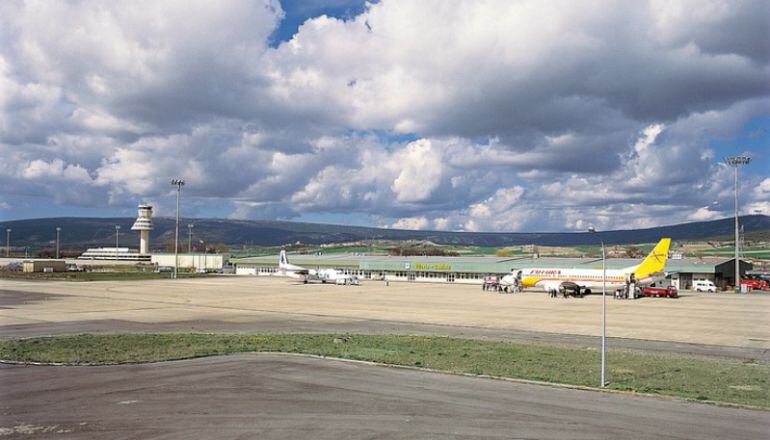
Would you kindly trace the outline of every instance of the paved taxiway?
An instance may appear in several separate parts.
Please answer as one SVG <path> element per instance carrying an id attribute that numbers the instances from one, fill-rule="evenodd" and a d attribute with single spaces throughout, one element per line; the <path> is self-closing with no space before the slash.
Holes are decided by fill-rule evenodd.
<path id="1" fill-rule="evenodd" d="M 20 438 L 153 438 L 172 439 L 249 438 L 283 439 L 308 438 L 506 438 L 594 439 L 605 438 L 666 439 L 765 439 L 770 420 L 770 412 L 721 407 L 673 400 L 594 392 L 383 367 L 342 361 L 276 354 L 244 354 L 153 364 L 94 367 L 5 366 L 0 368 L 0 434 L 16 434 Z"/>
<path id="2" fill-rule="evenodd" d="M 243 334 L 268 333 L 310 333 L 321 334 L 344 333 L 371 334 L 394 334 L 457 337 L 461 338 L 555 344 L 564 346 L 594 348 L 600 346 L 600 337 L 593 336 L 467 326 L 416 323 L 369 319 L 326 319 L 320 316 L 310 317 L 288 313 L 272 313 L 266 316 L 255 315 L 244 321 L 239 322 L 203 319 L 186 321 L 146 322 L 107 319 L 85 321 L 45 322 L 0 326 L 0 339 L 9 338 L 88 333 L 239 333 Z M 609 349 L 628 349 L 664 353 L 674 353 L 701 356 L 746 359 L 770 362 L 770 349 L 739 347 L 608 337 Z M 16 307 L 37 302 L 56 300 L 56 295 L 0 290 L 0 307 Z"/>

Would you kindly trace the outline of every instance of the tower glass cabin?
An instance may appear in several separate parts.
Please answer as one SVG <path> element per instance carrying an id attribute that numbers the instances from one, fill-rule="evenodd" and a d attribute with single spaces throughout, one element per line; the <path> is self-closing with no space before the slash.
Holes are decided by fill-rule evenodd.
<path id="1" fill-rule="evenodd" d="M 140 254 L 145 255 L 149 255 L 149 246 L 150 232 L 153 228 L 152 217 L 152 206 L 144 204 L 138 206 L 138 216 L 131 229 L 140 232 Z"/>

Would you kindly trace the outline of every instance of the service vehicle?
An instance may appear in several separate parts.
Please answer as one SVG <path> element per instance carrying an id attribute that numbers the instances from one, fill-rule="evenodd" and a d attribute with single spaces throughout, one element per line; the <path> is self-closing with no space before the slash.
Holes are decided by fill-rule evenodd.
<path id="1" fill-rule="evenodd" d="M 665 288 L 661 287 L 646 287 L 642 289 L 642 295 L 650 297 L 658 297 L 677 298 L 678 294 L 677 289 L 673 286 L 669 286 Z"/>
<path id="2" fill-rule="evenodd" d="M 767 281 L 763 280 L 755 279 L 744 279 L 740 281 L 740 287 L 746 286 L 753 290 L 770 290 L 770 287 Z"/>

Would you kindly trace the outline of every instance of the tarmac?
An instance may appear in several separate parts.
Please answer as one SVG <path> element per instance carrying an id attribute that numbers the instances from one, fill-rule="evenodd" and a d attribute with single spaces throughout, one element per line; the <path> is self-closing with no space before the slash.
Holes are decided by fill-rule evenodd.
<path id="1" fill-rule="evenodd" d="M 286 278 L 229 276 L 199 279 L 157 280 L 122 282 L 41 282 L 0 280 L 0 338 L 82 332 L 159 331 L 186 331 L 407 333 L 531 340 L 593 346 L 601 333 L 601 295 L 593 295 L 580 299 L 550 298 L 541 291 L 530 291 L 519 294 L 499 294 L 482 291 L 478 286 L 437 284 L 364 282 L 362 286 L 305 285 Z M 679 299 L 647 298 L 632 301 L 607 299 L 607 335 L 621 347 L 759 359 L 766 359 L 770 344 L 770 295 L 683 294 Z"/>
<path id="2" fill-rule="evenodd" d="M 597 392 L 384 367 L 353 362 L 276 354 L 244 354 L 152 364 L 88 367 L 7 366 L 0 368 L 3 398 L 0 402 L 0 436 L 11 438 L 211 439 L 248 438 L 281 439 L 356 439 L 457 438 L 511 439 L 520 438 L 559 439 L 728 439 L 765 439 L 770 421 L 770 412 L 722 407 L 676 400 Z"/>

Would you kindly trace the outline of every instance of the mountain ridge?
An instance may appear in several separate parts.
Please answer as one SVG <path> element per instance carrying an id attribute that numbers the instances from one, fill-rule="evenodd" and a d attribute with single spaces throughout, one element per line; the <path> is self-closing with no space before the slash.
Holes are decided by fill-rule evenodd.
<path id="1" fill-rule="evenodd" d="M 208 243 L 223 243 L 228 245 L 275 246 L 298 242 L 310 244 L 334 243 L 367 240 L 427 240 L 439 244 L 445 244 L 498 247 L 531 244 L 549 246 L 594 245 L 601 239 L 607 244 L 633 244 L 654 242 L 664 236 L 677 240 L 700 240 L 721 237 L 728 239 L 734 234 L 734 218 L 678 224 L 651 228 L 602 231 L 595 234 L 584 232 L 467 232 L 411 230 L 337 225 L 276 220 L 243 220 L 182 218 L 180 222 L 180 241 L 187 238 L 187 224 L 192 223 L 194 241 L 202 238 Z M 121 244 L 136 248 L 138 241 L 138 233 L 130 230 L 135 218 L 66 217 L 0 221 L 0 232 L 12 228 L 11 246 L 47 247 L 55 242 L 55 227 L 62 227 L 61 246 L 76 247 L 115 246 L 115 224 L 120 225 Z M 161 247 L 164 241 L 173 239 L 175 218 L 169 217 L 155 217 L 151 238 L 154 249 Z M 746 233 L 770 231 L 770 215 L 746 215 L 740 219 Z"/>

